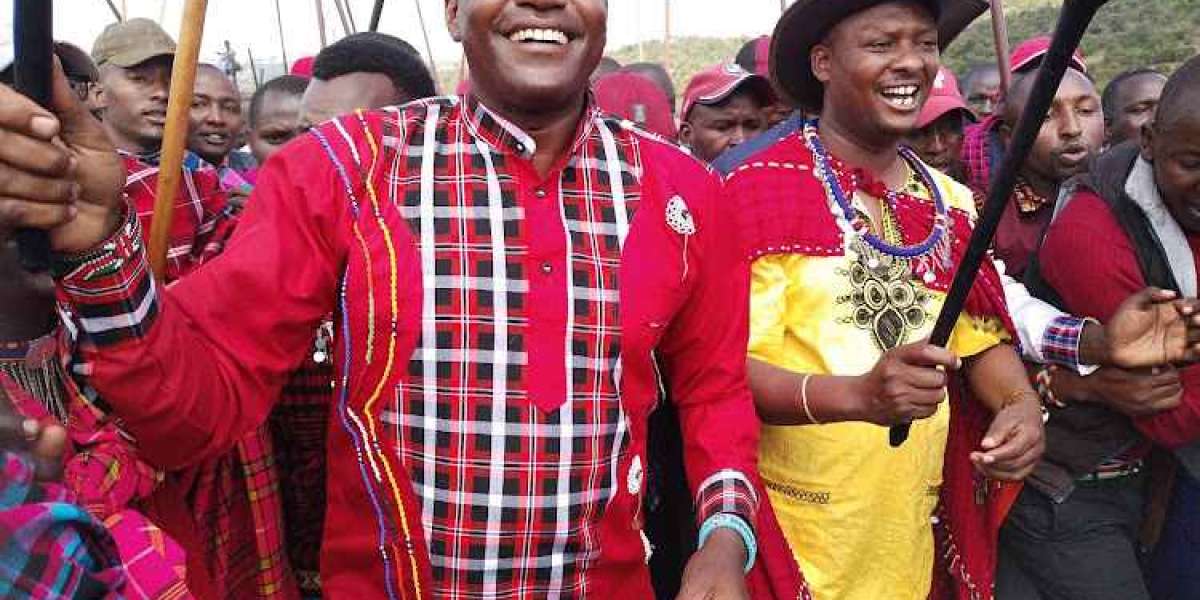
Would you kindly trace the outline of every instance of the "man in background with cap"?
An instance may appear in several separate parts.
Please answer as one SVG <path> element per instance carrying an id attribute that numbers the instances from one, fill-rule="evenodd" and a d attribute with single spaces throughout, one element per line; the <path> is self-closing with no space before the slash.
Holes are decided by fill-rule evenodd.
<path id="1" fill-rule="evenodd" d="M 673 114 L 673 107 L 666 93 L 649 76 L 625 69 L 621 69 L 596 78 L 592 85 L 598 107 L 605 112 L 629 121 L 641 128 L 668 140 L 675 141 L 678 133 Z"/>
<path id="2" fill-rule="evenodd" d="M 1011 197 L 1012 210 L 1006 210 L 997 230 L 993 246 L 996 258 L 1004 262 L 1007 274 L 1021 280 L 1052 216 L 1060 185 L 1072 176 L 1085 172 L 1091 159 L 1101 150 L 1104 143 L 1104 124 L 1100 97 L 1088 74 L 1082 53 L 1077 51 L 1073 57 L 1027 160 L 1019 171 L 1018 183 Z M 1050 46 L 1050 37 L 1039 36 L 1018 44 L 1012 53 L 1012 84 L 996 114 L 969 128 L 965 135 L 963 151 L 968 180 L 979 205 L 988 196 L 993 171 L 1003 159 L 1009 142 L 1036 78 L 1037 69 Z"/>
<path id="3" fill-rule="evenodd" d="M 698 158 L 708 164 L 724 152 L 767 130 L 765 109 L 772 104 L 773 96 L 769 83 L 766 79 L 747 71 L 734 62 L 713 66 L 695 75 L 685 90 L 678 141 Z"/>
<path id="4" fill-rule="evenodd" d="M 908 142 L 923 161 L 949 175 L 961 183 L 966 182 L 961 156 L 965 124 L 976 122 L 976 118 L 967 106 L 960 94 L 956 78 L 950 69 L 943 66 L 940 70 L 916 124 L 917 129 L 908 137 Z"/>

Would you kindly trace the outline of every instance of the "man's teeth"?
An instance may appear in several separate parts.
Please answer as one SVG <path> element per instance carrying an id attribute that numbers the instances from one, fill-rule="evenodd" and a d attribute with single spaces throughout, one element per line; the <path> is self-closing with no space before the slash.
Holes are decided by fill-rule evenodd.
<path id="1" fill-rule="evenodd" d="M 211 143 L 217 144 L 224 143 L 228 139 L 226 135 L 222 134 L 208 134 L 204 136 L 205 140 Z"/>
<path id="2" fill-rule="evenodd" d="M 903 108 L 908 108 L 916 106 L 918 86 L 912 85 L 907 85 L 903 86 L 895 86 L 884 88 L 882 95 L 892 103 Z"/>
<path id="3" fill-rule="evenodd" d="M 535 42 L 552 43 L 563 45 L 568 44 L 568 36 L 562 31 L 551 29 L 523 29 L 515 32 L 510 35 L 510 40 L 518 43 L 531 41 Z"/>

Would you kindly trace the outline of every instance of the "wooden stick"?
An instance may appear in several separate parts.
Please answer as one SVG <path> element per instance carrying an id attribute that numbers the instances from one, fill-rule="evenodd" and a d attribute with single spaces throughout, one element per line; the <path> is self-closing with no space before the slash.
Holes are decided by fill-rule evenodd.
<path id="1" fill-rule="evenodd" d="M 261 85 L 259 73 L 250 47 L 247 47 L 247 52 L 252 74 L 254 84 L 256 92 Z"/>
<path id="2" fill-rule="evenodd" d="M 381 19 L 384 0 L 375 0 L 369 25 L 369 32 L 377 32 Z M 419 1 L 418 3 L 418 10 L 419 8 Z"/>
<path id="3" fill-rule="evenodd" d="M 280 47 L 285 73 L 290 69 L 290 64 L 287 57 L 283 26 L 279 0 L 274 0 L 277 24 L 280 40 Z"/>
<path id="4" fill-rule="evenodd" d="M 340 1 L 341 0 L 332 0 L 339 17 L 339 20 L 343 29 L 343 36 L 349 35 L 354 32 L 351 30 L 349 22 L 345 14 L 344 9 Z"/>
<path id="5" fill-rule="evenodd" d="M 345 9 L 351 28 L 355 33 L 359 32 L 354 15 L 352 7 L 352 3 L 348 0 L 341 0 L 344 4 Z"/>
<path id="6" fill-rule="evenodd" d="M 208 0 L 186 0 L 172 72 L 164 134 L 162 146 L 156 201 L 150 229 L 149 250 L 151 267 L 161 282 L 166 272 L 166 258 L 175 202 L 182 174 L 184 154 L 189 125 L 189 114 L 193 96 L 195 77 Z"/>
<path id="7" fill-rule="evenodd" d="M 315 5 L 319 34 L 320 46 L 323 50 L 327 46 L 326 29 L 324 14 L 323 0 L 315 0 Z"/>
<path id="8" fill-rule="evenodd" d="M 1019 170 L 1027 159 L 1065 73 L 1072 55 L 1098 10 L 1108 0 L 1065 0 L 1050 47 L 1041 65 L 1004 157 L 992 178 L 987 199 L 951 285 L 930 337 L 930 344 L 946 347 L 991 244 L 1005 209 L 1011 204 L 1010 197 L 1015 187 Z M 902 445 L 908 436 L 910 423 L 890 427 L 889 442 L 894 448 Z"/>
<path id="9" fill-rule="evenodd" d="M 1001 95 L 1006 94 L 1011 82 L 1010 44 L 1006 16 L 1004 12 L 1003 0 L 991 0 L 990 5 L 993 34 L 1001 83 Z"/>
<path id="10" fill-rule="evenodd" d="M 420 0 L 414 0 L 418 17 L 419 24 L 421 28 L 424 40 L 431 76 L 436 86 L 438 81 L 437 70 L 433 55 L 430 39 L 424 18 Z M 382 5 L 382 0 L 379 0 L 378 6 Z"/>
<path id="11" fill-rule="evenodd" d="M 123 22 L 124 20 L 123 16 L 119 8 L 115 4 L 113 0 L 105 0 L 108 6 L 113 14 L 115 19 L 119 22 Z"/>

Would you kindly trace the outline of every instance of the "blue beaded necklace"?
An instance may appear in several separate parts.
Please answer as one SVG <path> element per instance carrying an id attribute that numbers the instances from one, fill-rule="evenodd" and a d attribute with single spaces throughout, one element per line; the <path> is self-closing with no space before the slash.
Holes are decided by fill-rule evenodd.
<path id="1" fill-rule="evenodd" d="M 944 243 L 949 225 L 949 217 L 943 197 L 927 168 L 905 147 L 899 148 L 900 155 L 915 172 L 923 185 L 929 190 L 935 209 L 934 223 L 927 238 L 918 244 L 909 246 L 891 244 L 874 233 L 867 222 L 852 205 L 853 189 L 847 194 L 839 181 L 832 165 L 832 159 L 821 142 L 817 129 L 817 120 L 806 121 L 803 130 L 804 141 L 812 153 L 817 177 L 822 183 L 828 198 L 833 200 L 839 210 L 833 210 L 845 232 L 859 237 L 878 252 L 898 258 L 913 259 L 924 257 Z M 887 188 L 883 198 L 894 210 L 898 197 L 897 193 Z"/>

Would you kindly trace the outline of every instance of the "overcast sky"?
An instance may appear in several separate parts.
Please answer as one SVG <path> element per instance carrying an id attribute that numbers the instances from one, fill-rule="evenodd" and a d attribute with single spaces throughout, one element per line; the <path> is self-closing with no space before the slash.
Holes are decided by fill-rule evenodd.
<path id="1" fill-rule="evenodd" d="M 242 63 L 246 64 L 246 48 L 252 49 L 256 61 L 277 62 L 281 54 L 279 32 L 275 17 L 275 0 L 209 0 L 202 59 L 212 61 L 226 38 L 233 45 Z M 672 35 L 729 37 L 756 35 L 769 32 L 779 15 L 780 0 L 675 0 L 672 4 Z M 444 67 L 457 64 L 462 52 L 447 34 L 444 23 L 444 0 L 390 0 L 386 0 L 380 31 L 399 36 L 426 52 L 415 4 L 419 1 L 423 11 L 435 60 Z M 636 44 L 638 40 L 662 39 L 665 31 L 665 0 L 610 0 L 609 49 Z M 93 40 L 114 17 L 104 0 L 59 0 L 55 4 L 55 32 L 57 38 L 71 41 L 90 51 Z M 278 0 L 282 9 L 287 57 L 291 61 L 319 50 L 315 0 Z M 130 17 L 146 17 L 160 21 L 172 36 L 177 36 L 184 0 L 112 0 L 119 7 L 126 5 Z M 333 0 L 324 0 L 327 38 L 331 41 L 344 35 Z M 367 29 L 373 0 L 349 0 L 359 30 Z"/>

